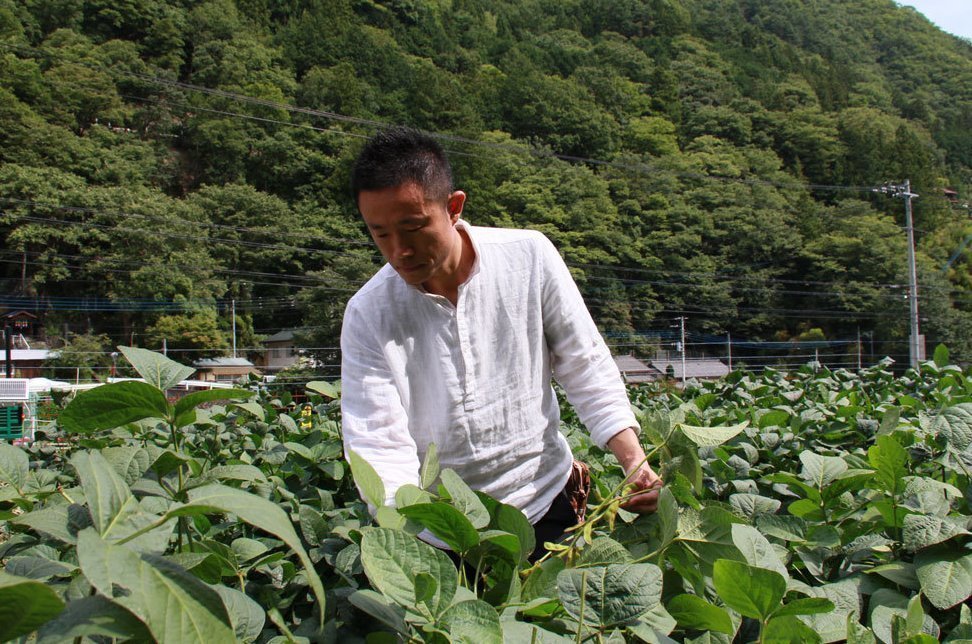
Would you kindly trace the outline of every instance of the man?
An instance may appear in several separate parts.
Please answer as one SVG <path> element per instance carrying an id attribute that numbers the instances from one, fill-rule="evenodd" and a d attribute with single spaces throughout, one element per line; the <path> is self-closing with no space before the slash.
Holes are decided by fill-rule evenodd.
<path id="1" fill-rule="evenodd" d="M 443 150 L 432 138 L 415 131 L 399 128 L 378 133 L 362 150 L 352 172 L 352 191 L 365 224 L 387 263 L 348 303 L 342 329 L 342 406 L 344 445 L 369 462 L 383 479 L 389 505 L 400 485 L 418 482 L 419 465 L 429 445 L 435 443 L 441 467 L 454 469 L 469 486 L 521 509 L 537 530 L 538 545 L 558 537 L 582 515 L 586 489 L 580 491 L 579 514 L 569 501 L 579 484 L 567 442 L 559 431 L 559 406 L 550 381 L 556 377 L 596 444 L 613 451 L 638 493 L 625 507 L 636 512 L 654 512 L 661 481 L 647 464 L 636 434 L 637 426 L 620 375 L 566 267 L 553 245 L 537 231 L 472 227 L 460 219 L 467 195 L 453 188 L 451 170 Z"/>

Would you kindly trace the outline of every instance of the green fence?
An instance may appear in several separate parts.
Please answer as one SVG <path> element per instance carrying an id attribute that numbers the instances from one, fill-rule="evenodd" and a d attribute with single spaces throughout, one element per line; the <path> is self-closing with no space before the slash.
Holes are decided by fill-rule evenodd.
<path id="1" fill-rule="evenodd" d="M 21 438 L 23 434 L 23 421 L 24 415 L 23 406 L 18 404 L 0 406 L 0 440 L 7 440 Z"/>

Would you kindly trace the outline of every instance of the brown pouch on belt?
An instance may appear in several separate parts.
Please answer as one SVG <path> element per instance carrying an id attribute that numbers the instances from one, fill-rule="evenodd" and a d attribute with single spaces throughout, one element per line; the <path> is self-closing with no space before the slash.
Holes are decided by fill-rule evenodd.
<path id="1" fill-rule="evenodd" d="M 577 524 L 583 522 L 585 518 L 591 483 L 588 465 L 575 459 L 572 464 L 572 468 L 570 476 L 567 483 L 564 488 L 564 493 L 574 511 L 577 519 Z"/>

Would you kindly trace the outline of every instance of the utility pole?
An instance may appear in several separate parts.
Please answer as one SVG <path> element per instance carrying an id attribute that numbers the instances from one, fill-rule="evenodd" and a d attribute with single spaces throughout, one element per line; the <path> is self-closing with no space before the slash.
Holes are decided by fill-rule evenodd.
<path id="1" fill-rule="evenodd" d="M 235 299 L 231 299 L 231 304 L 232 326 L 232 354 L 233 358 L 237 358 L 236 343 L 236 314 Z"/>
<path id="2" fill-rule="evenodd" d="M 681 316 L 675 319 L 679 321 L 680 333 L 680 340 L 679 344 L 681 355 L 681 377 L 683 388 L 684 389 L 686 382 L 686 354 L 685 356 L 686 349 L 685 326 L 686 316 Z"/>
<path id="3" fill-rule="evenodd" d="M 9 321 L 5 319 L 3 329 L 5 353 L 6 378 L 13 378 L 12 353 L 12 336 Z"/>
<path id="4" fill-rule="evenodd" d="M 888 183 L 880 188 L 874 188 L 873 191 L 885 193 L 897 198 L 903 198 L 905 203 L 906 230 L 908 243 L 910 326 L 909 358 L 910 368 L 918 368 L 921 357 L 918 306 L 918 291 L 916 271 L 914 231 L 912 216 L 912 200 L 920 195 L 911 192 L 910 180 L 906 180 L 900 185 Z"/>
<path id="5" fill-rule="evenodd" d="M 727 339 L 728 361 L 728 368 L 731 373 L 732 370 L 732 351 L 731 336 L 731 332 L 727 332 Z"/>

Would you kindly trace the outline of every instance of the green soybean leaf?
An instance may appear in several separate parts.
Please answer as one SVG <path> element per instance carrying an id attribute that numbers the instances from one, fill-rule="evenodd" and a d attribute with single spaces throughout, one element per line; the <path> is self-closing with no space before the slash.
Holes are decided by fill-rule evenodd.
<path id="1" fill-rule="evenodd" d="M 812 597 L 829 599 L 834 605 L 834 610 L 827 612 L 804 615 L 799 619 L 818 633 L 824 641 L 830 642 L 839 640 L 846 636 L 847 631 L 846 622 L 848 615 L 860 613 L 861 584 L 865 582 L 858 576 L 819 586 L 805 588 L 805 592 Z"/>
<path id="2" fill-rule="evenodd" d="M 439 475 L 440 467 L 437 453 L 437 449 L 434 443 L 430 443 L 427 448 L 420 470 L 420 480 L 419 485 L 423 490 L 427 490 L 435 482 Z"/>
<path id="3" fill-rule="evenodd" d="M 147 449 L 136 446 L 117 446 L 103 449 L 99 452 L 111 465 L 129 486 L 138 481 L 151 466 L 152 459 Z"/>
<path id="4" fill-rule="evenodd" d="M 682 594 L 674 597 L 670 600 L 666 607 L 668 611 L 676 620 L 679 627 L 685 630 L 692 630 L 715 631 L 732 635 L 734 631 L 732 620 L 726 611 L 695 595 L 687 594 Z"/>
<path id="5" fill-rule="evenodd" d="M 661 544 L 664 545 L 670 543 L 677 533 L 678 529 L 679 513 L 678 504 L 672 491 L 667 487 L 662 487 L 659 493 L 657 509 L 654 514 L 657 518 L 659 529 L 658 537 Z"/>
<path id="6" fill-rule="evenodd" d="M 90 433 L 122 426 L 129 423 L 149 418 L 166 419 L 169 415 L 169 405 L 163 393 L 157 388 L 144 382 L 134 381 L 124 381 L 100 386 L 78 394 L 59 415 L 58 422 L 66 431 L 76 433 Z"/>
<path id="7" fill-rule="evenodd" d="M 238 640 L 246 642 L 253 642 L 258 639 L 264 627 L 266 619 L 266 613 L 260 605 L 243 592 L 230 587 L 219 584 L 212 587 L 222 600 L 231 621 L 232 626 Z"/>
<path id="8" fill-rule="evenodd" d="M 802 451 L 799 456 L 803 468 L 800 474 L 801 478 L 819 491 L 837 479 L 850 468 L 842 458 L 830 456 L 822 456 L 810 451 Z"/>
<path id="9" fill-rule="evenodd" d="M 640 563 L 566 569 L 557 575 L 557 585 L 560 598 L 565 610 L 573 617 L 584 623 L 604 628 L 623 624 L 635 619 L 659 604 L 662 586 L 662 571 L 653 564 Z"/>
<path id="10" fill-rule="evenodd" d="M 306 460 L 312 462 L 316 460 L 314 454 L 311 449 L 301 443 L 293 442 L 287 442 L 283 444 L 289 451 Z"/>
<path id="11" fill-rule="evenodd" d="M 401 508 L 397 511 L 403 516 L 418 522 L 424 526 L 456 552 L 464 553 L 480 543 L 479 533 L 463 512 L 446 502 L 437 501 L 432 503 L 416 504 Z"/>
<path id="12" fill-rule="evenodd" d="M 777 512 L 782 504 L 780 500 L 750 493 L 737 493 L 730 495 L 729 501 L 731 506 L 738 513 L 752 520 L 758 516 L 767 514 L 771 515 Z"/>
<path id="13" fill-rule="evenodd" d="M 139 374 L 147 383 L 163 391 L 190 377 L 195 372 L 194 368 L 182 365 L 161 354 L 144 349 L 135 347 L 118 346 L 118 348 Z"/>
<path id="14" fill-rule="evenodd" d="M 819 504 L 809 499 L 800 499 L 787 506 L 787 512 L 791 515 L 807 522 L 819 521 L 823 521 L 823 514 Z"/>
<path id="15" fill-rule="evenodd" d="M 726 559 L 720 559 L 715 562 L 713 572 L 713 582 L 717 592 L 727 606 L 745 616 L 763 620 L 777 609 L 786 591 L 786 579 L 777 572 Z"/>
<path id="16" fill-rule="evenodd" d="M 15 488 L 19 494 L 25 485 L 29 471 L 29 459 L 26 452 L 22 449 L 14 446 L 4 441 L 0 441 L 0 482 L 9 484 Z"/>
<path id="17" fill-rule="evenodd" d="M 906 588 L 913 590 L 920 590 L 920 583 L 917 577 L 914 564 L 909 562 L 895 561 L 887 564 L 873 567 L 864 571 L 868 574 L 875 574 L 880 576 Z"/>
<path id="18" fill-rule="evenodd" d="M 708 506 L 699 511 L 689 508 L 684 508 L 678 521 L 679 536 L 682 541 L 694 541 L 724 545 L 733 545 L 731 533 L 732 524 L 743 523 L 743 519 L 724 509 L 716 506 Z"/>
<path id="19" fill-rule="evenodd" d="M 471 600 L 456 603 L 443 612 L 438 621 L 445 626 L 451 637 L 452 641 L 467 644 L 503 644 L 503 634 L 498 613 L 490 604 L 480 600 Z"/>
<path id="20" fill-rule="evenodd" d="M 807 615 L 823 613 L 827 613 L 833 611 L 836 605 L 828 599 L 816 597 L 807 597 L 805 598 L 799 598 L 789 602 L 773 613 L 774 618 L 790 615 Z"/>
<path id="21" fill-rule="evenodd" d="M 496 530 L 487 530 L 479 533 L 480 544 L 488 544 L 493 546 L 510 556 L 511 561 L 519 563 L 522 550 L 519 540 L 515 535 L 504 531 Z"/>
<path id="22" fill-rule="evenodd" d="M 152 641 L 152 636 L 146 625 L 127 609 L 101 595 L 93 595 L 70 601 L 65 608 L 55 619 L 44 624 L 38 631 L 36 644 L 60 644 L 79 638 L 89 638 L 97 636 L 142 642 Z"/>
<path id="23" fill-rule="evenodd" d="M 761 429 L 776 426 L 786 427 L 792 414 L 784 410 L 778 409 L 773 410 L 769 410 L 759 416 L 757 420 L 757 426 Z"/>
<path id="24" fill-rule="evenodd" d="M 252 401 L 248 402 L 236 403 L 230 406 L 247 412 L 255 417 L 258 421 L 265 421 L 265 410 L 259 403 Z"/>
<path id="25" fill-rule="evenodd" d="M 383 482 L 375 470 L 368 462 L 353 451 L 348 450 L 348 460 L 354 480 L 366 501 L 377 509 L 385 505 L 385 490 Z"/>
<path id="26" fill-rule="evenodd" d="M 382 528 L 373 528 L 364 533 L 361 540 L 361 562 L 365 572 L 373 587 L 403 608 L 413 609 L 415 602 L 415 579 L 422 572 L 433 577 L 437 583 L 434 595 L 427 603 L 433 615 L 438 615 L 451 604 L 458 586 L 458 574 L 455 566 L 445 553 L 424 543 L 401 531 Z"/>
<path id="27" fill-rule="evenodd" d="M 972 443 L 972 403 L 963 403 L 946 408 L 936 417 L 931 426 L 932 433 L 946 439 L 952 449 L 958 452 L 965 452 Z"/>
<path id="28" fill-rule="evenodd" d="M 203 477 L 216 481 L 231 480 L 247 482 L 260 481 L 266 481 L 267 477 L 259 468 L 252 465 L 242 464 L 228 465 L 216 466 L 204 472 Z"/>
<path id="29" fill-rule="evenodd" d="M 391 506 L 383 506 L 378 508 L 374 516 L 376 523 L 382 527 L 396 529 L 400 530 L 405 528 L 406 524 L 406 519 L 401 513 Z"/>
<path id="30" fill-rule="evenodd" d="M 578 567 L 603 566 L 611 564 L 622 564 L 631 563 L 633 558 L 628 550 L 620 543 L 609 537 L 597 537 L 591 544 L 584 549 L 577 563 Z"/>
<path id="31" fill-rule="evenodd" d="M 557 577 L 565 568 L 565 562 L 559 558 L 546 559 L 539 567 L 534 567 L 524 583 L 521 593 L 521 597 L 524 602 L 529 602 L 542 598 L 556 598 L 558 594 L 557 585 Z"/>
<path id="32" fill-rule="evenodd" d="M 907 614 L 905 620 L 905 627 L 907 635 L 916 635 L 920 633 L 922 629 L 925 615 L 922 605 L 922 599 L 920 595 L 916 594 L 915 596 L 911 597 L 908 603 Z"/>
<path id="33" fill-rule="evenodd" d="M 459 476 L 452 469 L 447 469 L 441 472 L 441 480 L 449 494 L 454 505 L 467 517 L 475 529 L 485 528 L 489 523 L 490 519 L 488 511 L 478 497 Z"/>
<path id="34" fill-rule="evenodd" d="M 868 449 L 868 461 L 876 471 L 875 477 L 881 488 L 892 494 L 897 494 L 904 490 L 905 486 L 903 479 L 908 473 L 906 467 L 908 459 L 907 453 L 900 443 L 891 436 L 878 436 L 874 445 Z"/>
<path id="35" fill-rule="evenodd" d="M 340 393 L 338 389 L 334 384 L 323 381 L 311 381 L 306 384 L 305 388 L 310 390 L 327 398 L 336 399 L 339 397 Z"/>
<path id="36" fill-rule="evenodd" d="M 892 407 L 885 412 L 881 419 L 877 435 L 883 435 L 892 433 L 898 426 L 900 419 L 901 410 L 896 407 Z"/>
<path id="37" fill-rule="evenodd" d="M 517 621 L 507 621 L 503 620 L 501 624 L 504 641 L 509 643 L 552 644 L 571 644 L 575 640 L 537 627 L 528 623 Z"/>
<path id="38" fill-rule="evenodd" d="M 526 561 L 535 549 L 536 545 L 534 528 L 524 514 L 516 507 L 501 503 L 498 503 L 493 511 L 494 519 L 491 526 L 499 530 L 515 535 L 518 540 L 520 548 L 519 561 Z"/>
<path id="39" fill-rule="evenodd" d="M 405 622 L 405 609 L 392 603 L 379 593 L 367 589 L 354 592 L 349 598 L 351 604 L 392 629 L 398 633 L 404 634 L 408 633 L 408 627 Z"/>
<path id="40" fill-rule="evenodd" d="M 93 529 L 86 529 L 79 533 L 77 551 L 79 562 L 86 578 L 99 592 L 125 607 L 145 623 L 157 641 L 204 642 L 233 641 L 234 635 L 226 609 L 219 595 L 207 585 L 185 571 L 163 559 L 149 555 L 139 555 L 124 546 L 112 545 L 102 540 Z"/>
<path id="41" fill-rule="evenodd" d="M 77 570 L 76 566 L 59 561 L 40 556 L 22 555 L 16 555 L 6 560 L 5 572 L 18 577 L 40 581 L 45 581 L 54 577 L 67 577 Z"/>
<path id="42" fill-rule="evenodd" d="M 922 592 L 935 607 L 944 610 L 968 599 L 972 594 L 972 555 L 962 548 L 939 545 L 917 552 L 914 562 L 917 576 L 921 585 Z"/>
<path id="43" fill-rule="evenodd" d="M 789 577 L 786 567 L 777 554 L 770 542 L 757 530 L 750 526 L 742 524 L 734 524 L 731 529 L 733 542 L 746 559 L 750 565 L 775 571 L 785 578 Z"/>
<path id="44" fill-rule="evenodd" d="M 69 544 L 75 544 L 77 531 L 82 528 L 90 525 L 91 521 L 88 511 L 80 505 L 74 504 L 70 505 L 54 505 L 18 516 L 9 521 L 14 524 L 24 525 Z"/>
<path id="45" fill-rule="evenodd" d="M 191 412 L 202 403 L 226 400 L 236 400 L 245 399 L 255 395 L 255 392 L 241 389 L 211 389 L 207 390 L 194 392 L 182 397 L 175 403 L 174 410 L 174 415 L 177 420 L 175 425 L 182 426 L 191 422 L 180 422 L 179 419 L 183 419 L 187 413 Z"/>
<path id="46" fill-rule="evenodd" d="M 64 609 L 64 604 L 55 591 L 43 583 L 0 572 L 0 641 L 5 642 L 30 633 L 60 613 Z"/>
<path id="47" fill-rule="evenodd" d="M 748 421 L 733 426 L 715 427 L 707 427 L 691 426 L 680 422 L 677 426 L 687 438 L 700 447 L 714 447 L 722 444 L 732 439 L 744 430 L 749 425 Z"/>
<path id="48" fill-rule="evenodd" d="M 846 627 L 846 632 L 847 644 L 875 644 L 877 640 L 873 632 L 868 628 L 859 622 L 856 614 L 851 614 L 847 616 Z"/>
<path id="49" fill-rule="evenodd" d="M 805 521 L 799 517 L 787 515 L 762 515 L 757 517 L 755 522 L 757 528 L 762 534 L 789 541 L 803 542 L 806 538 L 807 526 Z"/>
<path id="50" fill-rule="evenodd" d="M 432 576 L 424 572 L 420 572 L 415 577 L 414 584 L 415 602 L 427 604 L 433 599 L 438 586 L 436 579 Z"/>
<path id="51" fill-rule="evenodd" d="M 903 540 L 905 548 L 913 552 L 948 540 L 956 536 L 970 533 L 967 527 L 967 517 L 943 517 L 915 514 L 906 515 L 903 522 Z"/>
<path id="52" fill-rule="evenodd" d="M 289 517 L 279 506 L 263 498 L 244 491 L 217 484 L 212 484 L 188 491 L 189 502 L 173 509 L 166 513 L 165 518 L 211 512 L 235 515 L 238 519 L 278 537 L 297 554 L 304 568 L 304 573 L 319 604 L 321 619 L 323 620 L 325 601 L 325 595 L 322 582 L 315 570 L 314 564 L 304 549 Z"/>
<path id="53" fill-rule="evenodd" d="M 395 495 L 395 504 L 397 508 L 400 508 L 420 503 L 431 503 L 433 500 L 431 494 L 419 487 L 411 484 L 405 484 L 398 488 Z"/>
<path id="54" fill-rule="evenodd" d="M 821 642 L 820 636 L 793 615 L 772 618 L 767 624 L 762 636 L 761 641 L 765 644 L 810 644 Z"/>
<path id="55" fill-rule="evenodd" d="M 112 523 L 128 500 L 133 497 L 128 485 L 99 452 L 78 452 L 71 459 L 71 463 L 77 472 L 88 503 L 88 507 L 95 527 L 102 537 L 108 532 Z"/>

